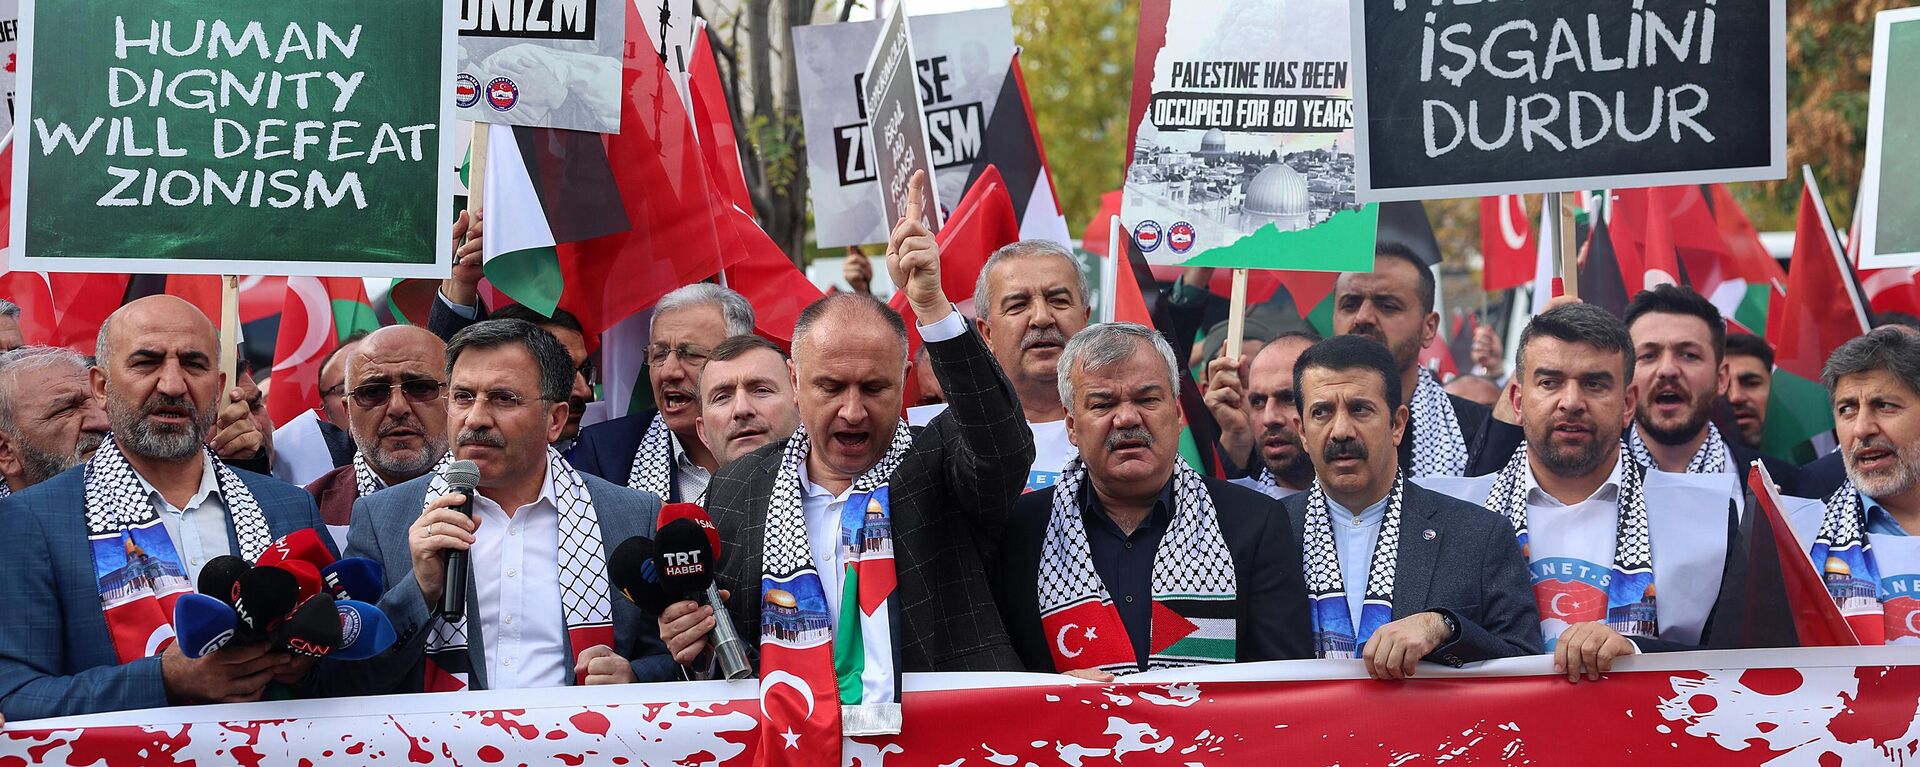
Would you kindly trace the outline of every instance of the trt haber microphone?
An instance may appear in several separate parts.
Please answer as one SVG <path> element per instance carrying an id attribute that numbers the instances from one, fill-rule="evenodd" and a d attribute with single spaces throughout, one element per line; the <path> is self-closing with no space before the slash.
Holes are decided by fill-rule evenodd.
<path id="1" fill-rule="evenodd" d="M 341 559 L 326 567 L 321 573 L 324 589 L 338 599 L 347 599 L 376 604 L 384 594 L 384 569 L 378 562 L 362 557 L 351 557 Z"/>
<path id="2" fill-rule="evenodd" d="M 720 597 L 714 581 L 719 551 L 719 534 L 704 509 L 694 504 L 679 503 L 664 507 L 660 516 L 661 525 L 656 537 L 655 564 L 659 567 L 661 586 L 670 597 L 702 601 L 713 609 L 715 620 L 712 638 L 722 677 L 728 679 L 748 678 L 753 673 L 747 659 L 744 646 Z"/>
<path id="3" fill-rule="evenodd" d="M 342 599 L 335 602 L 341 628 L 341 641 L 330 657 L 351 661 L 368 659 L 386 651 L 397 641 L 397 634 L 388 617 L 375 605 L 351 599 Z"/>
<path id="4" fill-rule="evenodd" d="M 217 599 L 231 607 L 237 596 L 236 591 L 238 580 L 243 574 L 252 569 L 252 565 L 240 557 L 231 555 L 220 555 L 209 560 L 202 568 L 198 577 L 197 586 L 198 593 Z"/>
<path id="5" fill-rule="evenodd" d="M 269 566 L 252 568 L 238 578 L 234 608 L 237 618 L 236 636 L 243 641 L 258 641 L 268 638 L 279 625 L 299 604 L 300 587 L 296 576 L 286 569 Z"/>
<path id="6" fill-rule="evenodd" d="M 461 550 L 448 550 L 445 560 L 445 579 L 439 612 L 450 623 L 462 620 L 464 615 L 466 593 L 471 574 L 468 552 Z M 480 477 L 477 464 L 469 460 L 459 460 L 451 463 L 443 475 L 449 492 L 463 494 L 466 500 L 455 509 L 461 514 L 472 517 L 472 500 Z"/>
<path id="7" fill-rule="evenodd" d="M 317 571 L 333 563 L 335 558 L 317 532 L 311 528 L 304 528 L 294 531 L 271 544 L 255 562 L 260 565 L 270 565 L 292 560 L 307 562 Z"/>
<path id="8" fill-rule="evenodd" d="M 633 536 L 616 547 L 608 563 L 609 575 L 612 585 L 625 599 L 657 618 L 674 601 L 662 590 L 655 558 L 656 548 L 653 541 L 643 536 Z"/>
<path id="9" fill-rule="evenodd" d="M 318 594 L 304 602 L 276 627 L 272 635 L 272 645 L 300 656 L 319 658 L 328 656 L 341 644 L 343 635 L 342 626 L 334 598 L 328 594 Z"/>
<path id="10" fill-rule="evenodd" d="M 173 624 L 177 634 L 177 643 L 187 658 L 198 658 L 216 651 L 232 640 L 235 635 L 237 617 L 233 608 L 220 599 L 197 593 L 188 593 L 180 596 L 174 605 Z"/>

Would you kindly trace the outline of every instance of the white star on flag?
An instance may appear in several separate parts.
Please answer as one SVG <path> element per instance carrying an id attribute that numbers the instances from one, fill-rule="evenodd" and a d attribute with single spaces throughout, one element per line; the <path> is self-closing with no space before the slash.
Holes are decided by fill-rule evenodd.
<path id="1" fill-rule="evenodd" d="M 1090 626 L 1085 631 L 1084 636 L 1087 641 L 1093 641 L 1097 639 L 1096 629 Z"/>
<path id="2" fill-rule="evenodd" d="M 789 727 L 781 736 L 785 741 L 785 748 L 790 749 L 797 749 L 800 735 L 796 733 Z"/>

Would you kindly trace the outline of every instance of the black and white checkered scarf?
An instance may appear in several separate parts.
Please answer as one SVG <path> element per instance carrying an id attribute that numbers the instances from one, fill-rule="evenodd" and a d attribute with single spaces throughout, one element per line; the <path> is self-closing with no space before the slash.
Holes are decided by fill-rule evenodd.
<path id="1" fill-rule="evenodd" d="M 1309 603 L 1313 611 L 1316 654 L 1324 658 L 1353 658 L 1378 628 L 1391 620 L 1397 571 L 1403 494 L 1405 478 L 1400 474 L 1395 479 L 1371 556 L 1361 615 L 1352 615 L 1346 596 L 1346 586 L 1334 536 L 1328 499 L 1321 483 L 1316 479 L 1311 487 L 1304 519 L 1303 548 Z M 1342 627 L 1340 617 L 1347 617 L 1349 625 Z"/>
<path id="2" fill-rule="evenodd" d="M 1685 473 L 1694 474 L 1730 472 L 1734 470 L 1730 460 L 1728 448 L 1716 426 L 1709 421 L 1707 438 L 1689 462 Z M 1632 459 L 1644 469 L 1655 470 L 1659 469 L 1636 424 L 1629 432 L 1628 447 Z"/>
<path id="3" fill-rule="evenodd" d="M 115 440 L 108 438 L 87 462 L 83 478 L 88 537 L 111 535 L 160 521 L 137 472 L 119 449 Z M 203 448 L 211 463 L 220 494 L 232 523 L 240 556 L 249 561 L 255 561 L 272 543 L 271 532 L 261 508 L 243 481 L 208 449 Z"/>
<path id="4" fill-rule="evenodd" d="M 1464 476 L 1468 466 L 1468 456 L 1464 436 L 1452 403 L 1441 384 L 1428 372 L 1422 369 L 1418 376 L 1415 390 L 1409 402 L 1414 437 L 1413 462 L 1408 476 Z"/>
<path id="5" fill-rule="evenodd" d="M 639 445 L 626 483 L 629 488 L 653 493 L 664 502 L 672 497 L 673 483 L 673 470 L 675 459 L 672 434 L 662 415 L 656 414 L 650 423 Z"/>
<path id="6" fill-rule="evenodd" d="M 365 458 L 364 451 L 356 451 L 352 459 L 352 464 L 355 477 L 357 497 L 365 497 L 389 487 L 373 470 Z M 443 475 L 452 461 L 452 451 L 448 449 L 430 471 L 437 475 Z"/>

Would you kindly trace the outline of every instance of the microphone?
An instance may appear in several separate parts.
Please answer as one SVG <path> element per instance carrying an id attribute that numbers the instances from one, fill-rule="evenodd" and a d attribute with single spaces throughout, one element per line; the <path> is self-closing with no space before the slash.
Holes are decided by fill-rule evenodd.
<path id="1" fill-rule="evenodd" d="M 340 599 L 335 601 L 341 632 L 341 640 L 331 657 L 351 661 L 364 660 L 383 653 L 397 641 L 397 634 L 388 617 L 373 604 L 351 599 Z"/>
<path id="2" fill-rule="evenodd" d="M 238 579 L 252 567 L 245 559 L 231 555 L 220 555 L 211 559 L 202 568 L 197 581 L 197 592 L 217 599 L 231 607 L 236 599 L 236 591 Z"/>
<path id="3" fill-rule="evenodd" d="M 384 594 L 384 569 L 378 562 L 362 557 L 352 557 L 339 560 L 320 571 L 324 589 L 337 599 L 354 600 L 365 603 L 377 603 Z"/>
<path id="4" fill-rule="evenodd" d="M 315 658 L 326 657 L 342 644 L 343 628 L 334 598 L 328 594 L 319 594 L 306 600 L 284 620 L 277 625 L 272 633 L 273 645 L 298 655 Z"/>
<path id="5" fill-rule="evenodd" d="M 713 609 L 716 621 L 712 638 L 722 677 L 728 679 L 749 678 L 753 673 L 746 656 L 744 646 L 718 593 L 713 577 L 720 551 L 718 531 L 702 507 L 687 503 L 665 505 L 660 516 L 661 526 L 657 534 L 655 563 L 660 571 L 660 584 L 666 593 L 684 599 L 702 600 Z"/>
<path id="6" fill-rule="evenodd" d="M 300 561 L 308 563 L 317 571 L 333 563 L 336 560 L 316 531 L 311 528 L 301 528 L 274 542 L 257 558 L 256 565 L 272 565 L 287 561 Z"/>
<path id="7" fill-rule="evenodd" d="M 261 564 L 262 567 L 273 567 L 288 571 L 295 576 L 298 589 L 298 602 L 303 602 L 322 592 L 322 581 L 320 572 L 310 563 L 304 560 L 290 559 L 271 564 Z"/>
<path id="8" fill-rule="evenodd" d="M 449 623 L 460 621 L 464 616 L 466 590 L 471 574 L 468 552 L 463 550 L 448 550 L 445 559 L 445 579 L 439 612 Z M 455 508 L 459 513 L 472 517 L 472 499 L 480 477 L 477 465 L 471 460 L 460 460 L 450 463 L 443 476 L 450 493 L 461 493 L 467 500 Z"/>
<path id="9" fill-rule="evenodd" d="M 654 542 L 643 536 L 634 536 L 621 543 L 613 552 L 608 565 L 611 583 L 621 595 L 647 613 L 658 616 L 673 602 L 661 587 L 658 569 L 654 561 L 656 550 Z"/>
<path id="10" fill-rule="evenodd" d="M 244 641 L 266 640 L 299 603 L 300 587 L 296 576 L 288 570 L 278 567 L 254 567 L 239 577 L 235 591 L 234 611 L 237 617 L 236 636 Z"/>
<path id="11" fill-rule="evenodd" d="M 185 657 L 196 659 L 219 650 L 234 638 L 237 618 L 232 606 L 214 597 L 197 593 L 185 593 L 175 602 L 173 623 L 177 633 L 177 641 Z"/>

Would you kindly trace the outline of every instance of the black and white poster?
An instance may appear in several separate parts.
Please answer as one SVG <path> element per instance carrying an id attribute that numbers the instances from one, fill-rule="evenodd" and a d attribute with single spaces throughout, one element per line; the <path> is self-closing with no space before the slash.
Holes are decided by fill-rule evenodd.
<path id="1" fill-rule="evenodd" d="M 871 53 L 862 84 L 862 96 L 868 114 L 867 141 L 873 152 L 873 160 L 885 221 L 898 221 L 907 211 L 913 191 L 911 184 L 915 172 L 923 172 L 930 183 L 933 176 L 932 152 L 928 144 L 927 119 L 922 112 L 915 80 L 916 68 L 907 18 L 901 4 L 897 2 L 882 26 L 882 32 Z M 929 229 L 937 233 L 943 217 L 938 197 L 930 187 L 920 189 L 923 219 Z"/>
<path id="2" fill-rule="evenodd" d="M 468 121 L 618 133 L 620 97 L 627 0 L 457 0 L 460 12 L 455 90 L 456 117 Z"/>

